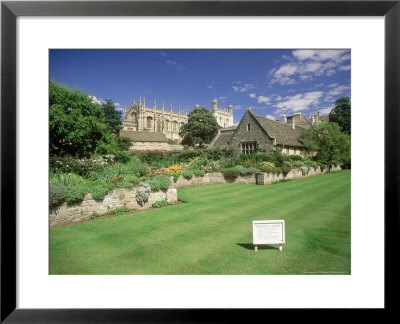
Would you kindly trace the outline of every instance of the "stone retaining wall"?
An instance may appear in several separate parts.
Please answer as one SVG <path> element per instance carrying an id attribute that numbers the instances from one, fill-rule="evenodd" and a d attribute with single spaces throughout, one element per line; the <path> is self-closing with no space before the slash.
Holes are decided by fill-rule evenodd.
<path id="1" fill-rule="evenodd" d="M 122 207 L 141 210 L 150 208 L 154 202 L 162 200 L 167 200 L 172 203 L 177 202 L 177 190 L 173 188 L 168 189 L 167 192 L 160 191 L 158 192 L 151 192 L 147 203 L 141 206 L 137 203 L 136 198 L 137 188 L 131 189 L 117 189 L 110 192 L 104 197 L 103 201 L 95 201 L 90 193 L 87 194 L 81 203 L 76 204 L 69 206 L 65 203 L 53 210 L 50 210 L 50 227 L 55 227 L 78 223 L 89 220 L 91 214 L 95 212 L 99 214 L 103 214 L 110 210 Z"/>
<path id="2" fill-rule="evenodd" d="M 268 185 L 283 179 L 295 179 L 312 176 L 324 173 L 327 173 L 328 169 L 322 170 L 318 167 L 317 169 L 311 168 L 308 175 L 303 176 L 301 169 L 294 169 L 289 172 L 286 177 L 281 174 L 263 173 L 259 173 L 247 176 L 240 176 L 233 181 L 226 181 L 222 173 L 209 173 L 204 175 L 204 177 L 196 177 L 194 176 L 190 179 L 186 179 L 180 175 L 176 183 L 171 176 L 171 185 L 167 192 L 151 192 L 148 201 L 145 205 L 141 206 L 137 203 L 136 198 L 137 188 L 129 189 L 119 189 L 109 192 L 101 202 L 94 200 L 91 194 L 87 194 L 82 202 L 71 206 L 69 206 L 65 203 L 57 208 L 50 211 L 50 227 L 55 227 L 77 223 L 89 220 L 92 213 L 103 214 L 110 210 L 121 207 L 141 210 L 150 208 L 154 202 L 162 200 L 167 200 L 172 203 L 177 202 L 177 189 L 194 186 L 214 184 L 225 184 L 229 183 L 236 184 L 249 184 Z M 340 166 L 331 168 L 331 172 L 342 170 Z"/>

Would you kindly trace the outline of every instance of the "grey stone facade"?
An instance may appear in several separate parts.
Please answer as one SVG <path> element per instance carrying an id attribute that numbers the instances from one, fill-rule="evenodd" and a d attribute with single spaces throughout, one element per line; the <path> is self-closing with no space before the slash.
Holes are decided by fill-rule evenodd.
<path id="1" fill-rule="evenodd" d="M 281 149 L 283 154 L 293 155 L 292 154 L 302 155 L 306 154 L 303 144 L 300 138 L 301 133 L 305 128 L 298 126 L 285 124 L 278 121 L 271 120 L 257 115 L 252 112 L 251 108 L 248 108 L 242 119 L 236 129 L 227 131 L 220 131 L 211 143 L 209 147 L 211 149 L 216 148 L 225 149 L 229 147 L 233 149 L 235 157 L 243 153 L 252 153 L 259 149 L 270 150 L 278 148 Z"/>

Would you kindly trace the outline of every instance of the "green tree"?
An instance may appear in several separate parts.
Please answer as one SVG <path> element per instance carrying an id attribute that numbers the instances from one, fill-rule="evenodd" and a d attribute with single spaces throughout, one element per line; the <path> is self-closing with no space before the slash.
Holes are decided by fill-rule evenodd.
<path id="1" fill-rule="evenodd" d="M 109 153 L 110 148 L 116 148 L 116 144 L 114 139 L 107 126 L 104 122 L 104 115 L 100 106 L 92 101 L 89 96 L 77 90 L 72 89 L 50 81 L 49 90 L 49 119 L 50 155 L 69 155 L 81 157 L 91 155 L 101 148 L 103 153 Z"/>
<path id="2" fill-rule="evenodd" d="M 329 166 L 335 165 L 350 166 L 350 135 L 343 132 L 341 132 L 339 124 L 333 123 L 322 123 L 312 128 L 305 129 L 301 135 L 304 145 L 309 152 L 315 152 L 317 160 Z"/>
<path id="3" fill-rule="evenodd" d="M 102 103 L 101 107 L 103 111 L 105 124 L 106 124 L 111 132 L 116 135 L 119 135 L 119 131 L 121 130 L 122 121 L 121 120 L 121 112 L 117 110 L 116 109 L 115 104 L 110 99 L 106 99 L 105 102 Z"/>
<path id="4" fill-rule="evenodd" d="M 198 144 L 201 146 L 210 143 L 217 133 L 219 128 L 219 126 L 216 120 L 209 110 L 203 107 L 199 108 L 196 108 L 191 111 L 188 116 L 188 122 L 181 127 L 180 132 L 180 136 L 185 137 L 191 138 L 193 145 Z"/>
<path id="5" fill-rule="evenodd" d="M 338 124 L 343 132 L 350 134 L 351 134 L 351 103 L 350 98 L 346 97 L 342 97 L 338 99 L 337 99 L 335 103 L 335 107 L 332 110 L 329 115 L 329 122 L 333 122 Z"/>

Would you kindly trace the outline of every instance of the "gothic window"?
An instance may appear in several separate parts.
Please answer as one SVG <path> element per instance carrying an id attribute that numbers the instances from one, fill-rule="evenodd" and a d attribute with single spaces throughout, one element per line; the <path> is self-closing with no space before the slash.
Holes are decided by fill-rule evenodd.
<path id="1" fill-rule="evenodd" d="M 167 119 L 165 122 L 165 128 L 168 132 L 169 128 L 169 122 Z"/>
<path id="2" fill-rule="evenodd" d="M 147 129 L 151 130 L 152 128 L 152 118 L 151 117 L 147 117 Z"/>
<path id="3" fill-rule="evenodd" d="M 241 153 L 245 154 L 254 153 L 256 152 L 256 142 L 248 142 L 246 143 L 241 143 Z"/>

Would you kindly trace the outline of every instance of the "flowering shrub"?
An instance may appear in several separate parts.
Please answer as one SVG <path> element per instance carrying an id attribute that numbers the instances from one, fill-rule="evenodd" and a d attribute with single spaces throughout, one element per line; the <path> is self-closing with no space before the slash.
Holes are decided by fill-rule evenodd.
<path id="1" fill-rule="evenodd" d="M 137 191 L 137 195 L 136 199 L 139 205 L 142 206 L 147 202 L 151 191 L 151 188 L 149 184 L 142 182 L 140 182 L 140 186 Z"/>
<path id="2" fill-rule="evenodd" d="M 79 175 L 84 176 L 88 175 L 91 171 L 94 171 L 102 167 L 109 165 L 113 163 L 115 158 L 114 155 L 106 155 L 92 158 L 85 158 L 79 159 L 69 156 L 62 157 L 56 156 L 51 156 L 49 160 L 50 167 L 51 173 L 74 173 Z"/>
<path id="3" fill-rule="evenodd" d="M 167 158 L 168 154 L 166 151 L 156 150 L 144 150 L 139 153 L 139 159 L 143 162 L 145 162 L 149 164 L 153 164 L 158 162 L 163 159 Z"/>
<path id="4" fill-rule="evenodd" d="M 170 165 L 167 169 L 167 170 L 169 174 L 180 173 L 182 172 L 182 167 L 175 165 L 171 166 Z"/>

